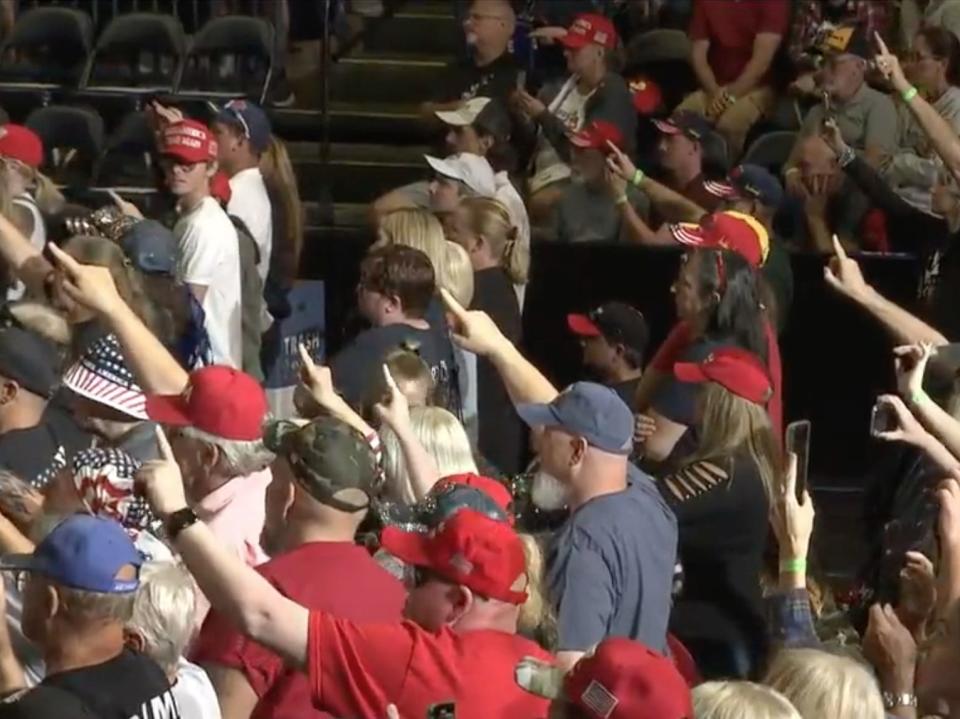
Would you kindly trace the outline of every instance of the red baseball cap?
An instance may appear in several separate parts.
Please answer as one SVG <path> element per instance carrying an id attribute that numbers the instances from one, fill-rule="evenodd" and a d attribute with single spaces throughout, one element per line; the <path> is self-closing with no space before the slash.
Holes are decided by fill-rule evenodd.
<path id="1" fill-rule="evenodd" d="M 229 204 L 232 196 L 232 190 L 227 175 L 221 171 L 217 171 L 210 180 L 210 193 L 217 201 L 224 205 Z"/>
<path id="2" fill-rule="evenodd" d="M 263 389 L 253 377 L 239 370 L 227 366 L 213 365 L 191 372 L 188 387 L 180 395 L 148 395 L 146 401 L 146 412 L 149 419 L 164 424 L 178 426 L 190 426 L 220 438 L 239 441 L 256 441 L 262 438 L 262 425 L 267 413 L 267 400 Z"/>
<path id="3" fill-rule="evenodd" d="M 217 143 L 208 127 L 199 121 L 187 119 L 168 125 L 163 132 L 163 141 L 161 154 L 189 163 L 207 162 L 216 159 L 218 154 Z"/>
<path id="4" fill-rule="evenodd" d="M 579 709 L 582 716 L 594 719 L 693 719 L 693 708 L 689 687 L 671 660 L 640 643 L 626 638 L 610 637 L 600 643 L 592 655 L 583 657 L 565 677 L 564 692 L 567 700 Z"/>
<path id="5" fill-rule="evenodd" d="M 763 266 L 769 252 L 769 236 L 767 231 L 759 221 L 752 217 L 743 213 L 731 211 L 716 212 L 704 218 L 699 224 L 683 223 L 669 225 L 669 229 L 674 239 L 681 244 L 710 249 L 724 249 L 738 253 L 754 267 Z"/>
<path id="6" fill-rule="evenodd" d="M 608 152 L 608 142 L 613 143 L 618 149 L 623 149 L 623 134 L 617 126 L 609 122 L 601 120 L 595 120 L 586 125 L 579 131 L 573 134 L 570 139 L 571 144 L 582 149 L 595 149 Z"/>
<path id="7" fill-rule="evenodd" d="M 690 383 L 716 382 L 734 394 L 756 404 L 765 405 L 772 395 L 772 385 L 766 368 L 758 357 L 747 351 L 737 347 L 724 347 L 713 352 L 700 362 L 679 362 L 674 365 L 674 374 L 679 381 Z"/>
<path id="8" fill-rule="evenodd" d="M 438 488 L 451 484 L 468 486 L 485 494 L 499 506 L 507 516 L 512 526 L 514 519 L 512 509 L 513 497 L 505 485 L 495 479 L 471 473 L 466 473 L 444 477 L 434 486 Z"/>
<path id="9" fill-rule="evenodd" d="M 597 14 L 585 13 L 577 16 L 567 31 L 566 35 L 559 42 L 568 49 L 575 50 L 582 48 L 589 44 L 593 43 L 612 50 L 617 46 L 618 36 L 614 25 L 607 17 Z"/>
<path id="10" fill-rule="evenodd" d="M 657 111 L 661 106 L 663 102 L 663 97 L 661 89 L 658 84 L 646 77 L 641 77 L 631 80 L 628 84 L 635 109 L 642 115 L 650 115 Z"/>
<path id="11" fill-rule="evenodd" d="M 0 156 L 17 160 L 30 167 L 35 168 L 39 167 L 43 161 L 43 143 L 39 136 L 27 127 L 20 125 L 9 123 L 0 127 Z"/>
<path id="12" fill-rule="evenodd" d="M 491 518 L 472 509 L 463 508 L 429 533 L 406 532 L 394 527 L 386 527 L 381 534 L 381 546 L 406 563 L 428 569 L 450 581 L 467 587 L 483 596 L 518 605 L 527 600 L 524 550 L 521 540 L 509 524 Z"/>

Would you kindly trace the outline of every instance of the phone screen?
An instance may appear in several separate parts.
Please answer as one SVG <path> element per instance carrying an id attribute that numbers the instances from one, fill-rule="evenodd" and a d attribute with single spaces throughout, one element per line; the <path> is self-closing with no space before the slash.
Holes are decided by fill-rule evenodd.
<path id="1" fill-rule="evenodd" d="M 895 430 L 898 425 L 898 417 L 893 407 L 887 403 L 878 403 L 874 405 L 871 415 L 870 428 L 871 435 L 876 436 L 881 433 L 889 432 Z"/>
<path id="2" fill-rule="evenodd" d="M 527 74 L 526 70 L 520 69 L 517 74 L 517 90 L 522 91 L 526 91 Z"/>
<path id="3" fill-rule="evenodd" d="M 451 702 L 432 704 L 427 711 L 427 719 L 455 719 L 456 714 L 455 707 L 455 703 Z"/>
<path id="4" fill-rule="evenodd" d="M 789 424 L 786 429 L 784 446 L 787 452 L 795 454 L 797 458 L 796 494 L 798 501 L 802 501 L 807 488 L 809 465 L 809 453 L 811 424 L 809 420 L 799 420 Z"/>

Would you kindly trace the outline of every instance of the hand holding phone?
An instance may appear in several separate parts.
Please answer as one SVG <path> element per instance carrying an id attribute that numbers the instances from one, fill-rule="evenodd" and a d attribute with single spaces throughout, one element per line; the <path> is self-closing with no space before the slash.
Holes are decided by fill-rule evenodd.
<path id="1" fill-rule="evenodd" d="M 870 434 L 875 437 L 879 437 L 887 433 L 895 431 L 899 426 L 899 419 L 896 411 L 892 404 L 880 401 L 878 401 L 872 409 L 870 423 Z"/>
<path id="2" fill-rule="evenodd" d="M 799 420 L 789 424 L 786 428 L 784 446 L 786 452 L 796 455 L 797 459 L 796 482 L 796 497 L 798 502 L 802 502 L 807 489 L 809 465 L 809 457 L 811 424 L 809 420 Z"/>

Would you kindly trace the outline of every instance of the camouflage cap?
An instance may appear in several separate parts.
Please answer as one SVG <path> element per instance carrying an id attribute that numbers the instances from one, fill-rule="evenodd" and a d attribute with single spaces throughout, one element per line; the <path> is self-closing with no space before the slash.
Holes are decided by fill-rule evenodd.
<path id="1" fill-rule="evenodd" d="M 369 500 L 378 493 L 381 483 L 381 475 L 373 449 L 359 433 L 341 421 L 325 416 L 308 423 L 277 421 L 267 425 L 263 438 L 267 448 L 287 460 L 298 483 L 310 496 L 322 503 L 348 513 L 363 510 L 369 506 Z M 367 495 L 368 501 L 361 504 L 345 501 L 333 495 L 344 489 L 358 489 Z"/>

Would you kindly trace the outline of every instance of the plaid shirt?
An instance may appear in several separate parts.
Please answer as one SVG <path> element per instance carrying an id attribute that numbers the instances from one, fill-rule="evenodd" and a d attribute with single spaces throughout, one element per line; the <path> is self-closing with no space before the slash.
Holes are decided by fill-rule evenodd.
<path id="1" fill-rule="evenodd" d="M 785 648 L 818 647 L 820 642 L 815 630 L 810 604 L 810 599 L 806 589 L 801 588 L 787 591 L 779 591 L 766 598 L 767 615 L 771 641 L 776 646 Z"/>
<path id="2" fill-rule="evenodd" d="M 796 63 L 804 57 L 815 43 L 824 25 L 833 23 L 825 17 L 823 0 L 799 0 L 792 25 L 788 50 L 791 61 Z M 890 27 L 890 4 L 888 0 L 846 0 L 843 11 L 837 23 L 855 23 L 864 25 L 869 38 L 876 31 L 886 38 Z"/>

